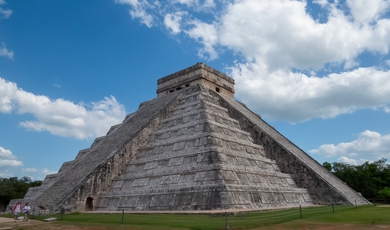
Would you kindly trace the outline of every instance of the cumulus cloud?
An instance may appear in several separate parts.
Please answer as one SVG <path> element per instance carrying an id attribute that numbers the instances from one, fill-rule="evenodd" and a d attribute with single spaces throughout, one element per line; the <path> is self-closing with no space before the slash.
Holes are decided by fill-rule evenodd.
<path id="1" fill-rule="evenodd" d="M 42 172 L 46 175 L 53 174 L 57 173 L 57 171 L 53 171 L 45 168 L 46 169 L 42 169 Z"/>
<path id="2" fill-rule="evenodd" d="M 113 96 L 107 97 L 100 101 L 87 104 L 81 103 L 77 104 L 63 99 L 58 99 L 52 100 L 46 96 L 33 94 L 17 87 L 16 83 L 6 81 L 5 79 L 0 78 L 0 112 L 4 113 L 31 114 L 35 116 L 36 120 L 24 121 L 19 124 L 29 130 L 36 131 L 48 131 L 52 134 L 67 137 L 74 137 L 78 139 L 85 139 L 92 138 L 103 135 L 112 125 L 120 123 L 125 116 L 124 106 L 117 102 Z"/>
<path id="3" fill-rule="evenodd" d="M 313 0 L 313 3 L 318 4 L 322 7 L 328 6 L 329 5 L 328 0 Z"/>
<path id="4" fill-rule="evenodd" d="M 281 70 L 272 72 L 267 72 L 266 68 L 258 63 L 249 63 L 247 64 L 241 64 L 231 69 L 231 73 L 236 80 L 236 85 L 237 95 L 248 105 L 263 116 L 276 120 L 287 120 L 294 123 L 308 120 L 314 117 L 329 118 L 333 118 L 340 114 L 351 113 L 358 109 L 368 108 L 375 109 L 384 108 L 386 112 L 386 106 L 390 104 L 390 71 L 382 71 L 375 68 L 360 68 L 349 72 L 335 73 L 324 77 L 308 76 L 304 74 Z"/>
<path id="5" fill-rule="evenodd" d="M 174 13 L 169 13 L 165 15 L 164 19 L 164 23 L 166 27 L 172 34 L 176 34 L 181 32 L 180 25 L 180 21 L 182 20 L 182 16 L 187 13 L 183 12 L 176 12 Z"/>
<path id="6" fill-rule="evenodd" d="M 230 67 L 230 75 L 236 79 L 236 96 L 249 106 L 266 118 L 274 120 L 285 120 L 295 123 L 317 117 L 326 118 L 331 118 L 341 114 L 349 113 L 361 108 L 379 108 L 390 104 L 390 100 L 383 98 L 389 96 L 389 90 L 380 85 L 384 84 L 388 87 L 390 83 L 389 72 L 374 67 L 358 68 L 359 62 L 355 59 L 364 51 L 387 54 L 390 42 L 389 31 L 390 20 L 384 18 L 377 21 L 376 25 L 363 25 L 354 23 L 345 12 L 324 0 L 317 3 L 328 6 L 328 18 L 326 24 L 315 21 L 306 11 L 306 1 L 262 1 L 261 4 L 252 0 L 245 0 L 228 5 L 225 13 L 219 18 L 218 23 L 214 23 L 217 37 L 214 43 L 206 43 L 212 51 L 216 45 L 230 48 L 243 56 L 243 60 Z M 316 76 L 315 72 L 330 64 L 345 70 L 322 76 Z M 369 19 L 379 19 L 381 11 L 375 7 L 379 5 L 387 5 L 382 1 L 369 6 L 375 8 Z M 360 10 L 358 3 L 349 3 L 356 11 Z M 307 74 L 314 70 L 314 74 Z"/>
<path id="7" fill-rule="evenodd" d="M 0 7 L 0 16 L 4 18 L 9 18 L 12 13 L 12 10 L 4 10 L 4 9 Z"/>
<path id="8" fill-rule="evenodd" d="M 8 50 L 5 44 L 3 42 L 0 47 L 0 56 L 4 56 L 9 58 L 9 59 L 13 60 L 14 52 L 12 50 Z"/>
<path id="9" fill-rule="evenodd" d="M 14 52 L 12 50 L 8 50 L 5 44 L 6 43 L 1 43 L 0 48 L 0 56 L 8 57 L 9 59 L 13 60 Z M 0 0 L 0 14 L 0 18 L 9 18 L 12 13 L 12 10 L 4 10 L 1 6 L 2 5 L 6 4 L 6 1 L 4 0 Z"/>
<path id="10" fill-rule="evenodd" d="M 285 120 L 294 123 L 316 118 L 331 118 L 363 108 L 380 109 L 387 112 L 390 104 L 389 89 L 390 80 L 389 63 L 385 56 L 389 54 L 390 38 L 390 21 L 388 16 L 390 0 L 357 0 L 337 1 L 317 0 L 312 2 L 321 6 L 322 11 L 317 13 L 325 16 L 325 20 L 320 21 L 313 18 L 313 12 L 308 12 L 307 1 L 264 0 L 260 2 L 256 0 L 226 1 L 205 1 L 221 10 L 215 11 L 206 11 L 210 16 L 199 15 L 195 9 L 200 0 L 176 0 L 174 1 L 162 1 L 153 8 L 142 7 L 149 13 L 155 15 L 154 20 L 164 21 L 165 28 L 174 36 L 183 35 L 198 42 L 202 46 L 199 50 L 198 56 L 207 60 L 217 59 L 224 50 L 233 51 L 238 60 L 227 68 L 227 73 L 236 79 L 236 97 L 267 119 L 274 120 Z M 381 67 L 377 66 L 360 67 L 360 54 L 371 53 L 383 58 L 386 65 Z M 126 2 L 135 10 L 141 5 L 146 5 L 146 1 L 126 0 L 117 0 L 117 2 Z M 185 17 L 177 13 L 186 11 Z"/>
<path id="11" fill-rule="evenodd" d="M 193 8 L 196 10 L 204 10 L 206 9 L 215 7 L 216 5 L 214 2 L 214 0 L 207 0 L 203 1 L 195 0 L 175 0 L 171 1 L 171 4 L 178 4 L 176 3 L 182 4 L 189 8 Z"/>
<path id="12" fill-rule="evenodd" d="M 373 161 L 383 158 L 388 158 L 390 153 L 390 134 L 382 136 L 380 133 L 368 130 L 360 133 L 357 139 L 350 142 L 343 142 L 336 145 L 332 144 L 328 144 L 322 145 L 317 149 L 310 150 L 309 152 L 313 154 L 318 154 L 327 158 L 334 157 L 338 157 L 338 160 L 355 165 L 363 163 L 370 160 Z"/>
<path id="13" fill-rule="evenodd" d="M 46 168 L 22 168 L 21 171 L 23 174 L 24 175 L 28 175 L 33 181 L 36 180 L 44 180 L 45 176 L 48 175 L 57 173 L 57 171 L 53 171 Z M 11 175 L 14 176 L 16 175 Z"/>
<path id="14" fill-rule="evenodd" d="M 0 18 L 9 18 L 12 13 L 12 10 L 6 9 L 8 10 L 6 10 L 1 7 L 0 8 Z M 0 6 L 6 4 L 6 1 L 4 0 L 0 0 Z"/>
<path id="15" fill-rule="evenodd" d="M 133 19 L 140 19 L 141 23 L 145 24 L 149 28 L 153 26 L 153 19 L 154 21 L 152 14 L 148 13 L 147 10 L 155 8 L 153 6 L 153 5 L 148 3 L 148 1 L 144 0 L 115 0 L 116 3 L 121 4 L 126 4 L 131 6 L 131 10 L 130 8 L 129 13 L 131 15 Z"/>
<path id="16" fill-rule="evenodd" d="M 349 7 L 351 11 L 351 13 L 356 22 L 363 23 L 368 23 L 378 19 L 388 8 L 390 3 L 390 1 L 386 0 L 346 0 L 347 4 Z"/>
<path id="17" fill-rule="evenodd" d="M 0 178 L 4 178 L 13 177 L 15 176 L 14 173 L 15 170 L 19 170 L 22 166 L 23 168 L 23 163 L 22 161 L 18 159 L 18 157 L 13 154 L 11 150 L 3 148 L 4 147 L 0 146 Z"/>
<path id="18" fill-rule="evenodd" d="M 343 157 L 339 157 L 338 160 L 339 162 L 346 163 L 352 165 L 361 165 L 369 160 L 362 159 L 362 158 L 357 160 L 352 158 L 347 158 L 349 157 L 341 156 Z"/>
<path id="19" fill-rule="evenodd" d="M 17 159 L 17 158 L 11 151 L 0 146 L 0 165 L 1 167 L 8 166 L 14 167 L 23 166 L 23 163 Z"/>
<path id="20" fill-rule="evenodd" d="M 380 19 L 375 26 L 355 24 L 342 10 L 335 7 L 330 8 L 327 23 L 321 23 L 314 20 L 306 10 L 306 1 L 262 1 L 261 4 L 252 0 L 245 0 L 230 5 L 216 24 L 221 45 L 228 47 L 242 54 L 248 60 L 265 63 L 269 71 L 281 69 L 319 69 L 328 63 L 337 63 L 342 64 L 347 63 L 346 68 L 353 67 L 350 63 L 354 63 L 355 58 L 364 51 L 381 52 L 387 53 L 390 41 L 388 33 L 389 19 Z"/>
<path id="21" fill-rule="evenodd" d="M 177 23 L 180 21 L 182 12 L 186 12 L 188 9 L 196 11 L 208 12 L 212 9 L 216 7 L 214 0 L 184 0 L 162 1 L 134 0 L 115 0 L 116 3 L 126 5 L 130 7 L 129 13 L 133 19 L 138 19 L 149 28 L 155 25 L 161 25 L 160 21 L 163 21 L 164 26 L 170 31 L 175 34 L 177 33 L 177 29 L 181 26 Z"/>
<path id="22" fill-rule="evenodd" d="M 214 45 L 217 44 L 218 40 L 217 32 L 214 25 L 202 22 L 198 20 L 194 20 L 188 23 L 192 26 L 192 28 L 187 30 L 185 33 L 190 37 L 203 44 L 205 48 L 201 48 L 198 53 L 201 58 L 213 60 L 217 58 L 218 57 L 218 53 L 215 49 Z"/>
<path id="23" fill-rule="evenodd" d="M 32 173 L 30 172 L 34 173 L 38 171 L 36 168 L 25 168 L 21 170 L 25 172 Z"/>

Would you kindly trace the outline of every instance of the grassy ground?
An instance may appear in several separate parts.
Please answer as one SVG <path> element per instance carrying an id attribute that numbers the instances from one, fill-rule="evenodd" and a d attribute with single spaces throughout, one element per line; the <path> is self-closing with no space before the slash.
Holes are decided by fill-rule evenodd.
<path id="1" fill-rule="evenodd" d="M 180 230 L 184 229 L 197 230 L 206 230 L 225 229 L 227 223 L 230 229 L 335 229 L 366 229 L 387 228 L 390 230 L 390 206 L 385 207 L 375 206 L 362 206 L 357 208 L 350 206 L 335 206 L 334 209 L 330 206 L 322 207 L 304 208 L 301 213 L 299 208 L 295 209 L 261 212 L 255 212 L 236 214 L 230 213 L 226 218 L 223 214 L 207 215 L 198 215 L 192 214 L 186 215 L 180 214 L 123 214 L 108 214 L 78 213 L 63 215 L 53 215 L 57 218 L 57 222 L 51 224 L 50 230 L 55 227 L 68 226 L 69 229 L 122 229 L 145 230 L 151 229 L 164 230 Z M 34 217 L 35 220 L 42 220 L 47 217 Z M 31 225 L 30 228 L 17 228 L 20 229 L 31 229 Z"/>

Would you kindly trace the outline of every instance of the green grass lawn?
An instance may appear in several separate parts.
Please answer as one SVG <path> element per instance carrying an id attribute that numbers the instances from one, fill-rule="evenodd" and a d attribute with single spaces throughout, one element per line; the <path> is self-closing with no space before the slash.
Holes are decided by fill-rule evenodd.
<path id="1" fill-rule="evenodd" d="M 386 225 L 390 226 L 390 207 L 371 206 L 370 205 L 357 207 L 349 206 L 335 206 L 334 209 L 330 206 L 302 208 L 302 220 L 299 208 L 275 211 L 252 212 L 236 214 L 230 213 L 227 218 L 227 222 L 230 229 L 249 229 L 260 228 L 265 226 L 269 227 L 282 225 L 286 228 L 299 229 L 306 225 L 337 224 L 351 223 L 365 226 L 376 225 Z M 124 214 L 122 223 L 122 214 L 110 214 L 75 213 L 71 214 L 50 216 L 58 218 L 56 224 L 67 224 L 83 226 L 111 226 L 116 229 L 128 228 L 140 230 L 155 229 L 164 230 L 168 229 L 175 230 L 183 229 L 200 230 L 204 230 L 225 229 L 226 218 L 221 214 L 216 215 L 174 214 Z M 49 217 L 38 216 L 32 218 L 42 220 Z"/>

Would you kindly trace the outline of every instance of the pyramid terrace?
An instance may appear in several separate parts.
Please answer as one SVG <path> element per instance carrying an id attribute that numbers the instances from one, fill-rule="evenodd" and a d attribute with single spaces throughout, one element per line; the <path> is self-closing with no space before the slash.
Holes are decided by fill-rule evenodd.
<path id="1" fill-rule="evenodd" d="M 153 211 L 170 211 L 174 212 L 197 211 L 256 210 L 332 204 L 343 204 L 360 205 L 369 203 L 365 198 L 349 187 L 244 105 L 234 99 L 234 79 L 202 63 L 197 64 L 162 78 L 158 80 L 157 98 L 141 103 L 138 110 L 126 116 L 122 123 L 111 127 L 106 135 L 95 139 L 90 148 L 81 150 L 73 161 L 64 162 L 58 173 L 46 176 L 41 186 L 29 189 L 22 202 L 29 202 L 36 215 L 63 212 L 90 211 L 110 212 L 123 210 L 136 212 Z M 10 206 L 19 201 L 11 200 Z"/>

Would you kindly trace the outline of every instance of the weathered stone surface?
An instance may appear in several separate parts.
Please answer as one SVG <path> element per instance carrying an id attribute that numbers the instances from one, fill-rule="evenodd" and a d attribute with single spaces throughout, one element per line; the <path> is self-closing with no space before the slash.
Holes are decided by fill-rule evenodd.
<path id="1" fill-rule="evenodd" d="M 157 96 L 159 97 L 191 86 L 198 85 L 202 85 L 212 89 L 218 92 L 223 95 L 234 98 L 234 80 L 226 75 L 202 63 L 198 63 L 195 65 L 167 76 L 159 79 L 157 83 L 158 83 Z"/>
<path id="2" fill-rule="evenodd" d="M 23 200 L 35 207 L 35 212 L 46 213 L 59 212 L 63 207 L 67 212 L 89 210 L 109 211 L 114 210 L 201 210 L 224 209 L 255 209 L 336 203 L 343 204 L 367 204 L 366 200 L 325 169 L 313 159 L 270 126 L 244 105 L 234 100 L 232 96 L 234 81 L 200 62 L 199 64 L 159 80 L 159 97 L 150 101 L 142 103 L 135 113 L 127 115 L 122 123 L 114 126 L 109 130 L 106 136 L 97 138 L 89 149 L 81 150 L 74 161 L 65 162 L 57 174 L 47 176 L 40 187 L 30 189 Z M 205 78 L 209 83 L 203 84 Z"/>

